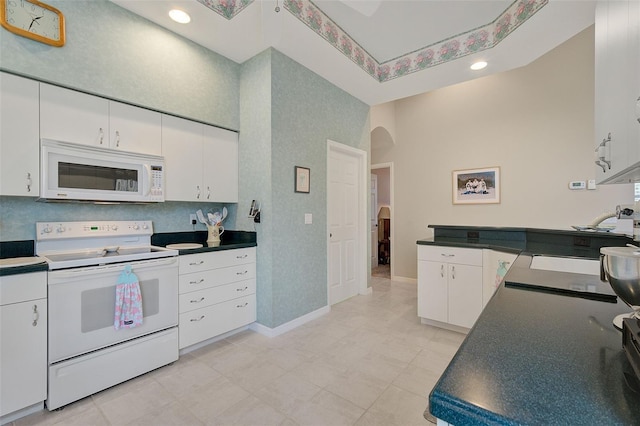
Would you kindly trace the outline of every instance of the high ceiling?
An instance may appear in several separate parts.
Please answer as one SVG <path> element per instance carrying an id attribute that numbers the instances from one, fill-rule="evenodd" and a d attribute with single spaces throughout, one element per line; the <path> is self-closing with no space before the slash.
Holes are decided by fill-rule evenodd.
<path id="1" fill-rule="evenodd" d="M 275 48 L 369 105 L 376 105 L 493 73 L 500 72 L 526 65 L 594 23 L 595 2 L 587 0 L 170 0 L 110 0 L 115 3 L 236 62 L 242 63 L 269 47 Z M 178 24 L 169 19 L 168 11 L 178 7 L 191 15 L 190 24 Z M 482 59 L 490 64 L 483 71 L 470 71 L 469 65 Z"/>

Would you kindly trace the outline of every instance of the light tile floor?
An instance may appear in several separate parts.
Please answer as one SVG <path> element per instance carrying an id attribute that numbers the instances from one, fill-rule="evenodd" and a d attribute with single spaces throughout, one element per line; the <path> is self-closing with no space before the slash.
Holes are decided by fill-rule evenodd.
<path id="1" fill-rule="evenodd" d="M 372 295 L 355 297 L 333 306 L 330 313 L 278 337 L 269 338 L 248 330 L 184 355 L 174 363 L 71 404 L 59 411 L 43 411 L 18 420 L 14 425 L 269 425 L 319 425 L 326 426 L 349 425 L 430 425 L 423 417 L 429 393 L 463 340 L 464 335 L 420 324 L 416 311 L 416 285 L 372 277 Z"/>

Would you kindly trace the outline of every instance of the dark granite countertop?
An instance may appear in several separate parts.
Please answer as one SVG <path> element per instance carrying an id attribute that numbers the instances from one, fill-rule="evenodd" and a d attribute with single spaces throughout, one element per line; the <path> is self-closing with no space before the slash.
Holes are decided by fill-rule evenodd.
<path id="1" fill-rule="evenodd" d="M 35 257 L 34 240 L 22 240 L 20 241 L 12 241 L 0 242 L 0 259 L 23 257 Z M 0 276 L 4 276 L 37 272 L 48 270 L 48 264 L 44 263 L 34 264 L 35 265 L 17 266 L 0 268 Z"/>
<path id="2" fill-rule="evenodd" d="M 257 246 L 256 232 L 226 230 L 221 237 L 221 242 L 220 246 L 214 247 L 208 247 L 206 242 L 208 234 L 207 231 L 178 232 L 153 234 L 151 240 L 152 245 L 164 247 L 169 244 L 186 243 L 198 243 L 204 246 L 196 249 L 182 249 L 178 251 L 180 255 L 244 248 Z"/>
<path id="3" fill-rule="evenodd" d="M 549 425 L 640 424 L 640 386 L 622 349 L 622 334 L 611 325 L 615 315 L 632 310 L 625 304 L 613 298 L 598 300 L 566 294 L 510 286 L 511 282 L 543 283 L 572 279 L 571 274 L 528 270 L 531 256 L 524 254 L 517 259 L 431 393 L 429 409 L 434 416 L 454 425 L 482 425 L 489 424 L 512 425 Z M 534 244 L 529 245 L 526 237 L 520 251 L 536 253 L 549 249 L 551 254 L 572 256 L 583 252 L 579 246 L 561 244 L 553 239 L 559 235 L 570 241 L 577 235 L 572 231 L 548 232 L 533 230 Z M 591 238 L 588 252 L 591 259 L 598 245 L 624 245 L 627 239 L 605 234 L 602 241 Z M 477 243 L 484 247 L 499 249 L 505 246 L 488 244 L 486 239 Z M 578 274 L 573 279 L 598 279 Z M 552 242 L 549 247 L 542 245 L 547 236 Z M 445 238 L 445 243 L 464 244 L 460 241 L 446 241 L 451 236 Z M 437 237 L 426 244 L 441 244 Z"/>
<path id="4" fill-rule="evenodd" d="M 429 225 L 429 227 L 434 229 L 434 237 L 417 240 L 417 245 L 436 245 L 475 248 L 485 248 L 514 253 L 525 253 L 590 258 L 595 259 L 599 258 L 601 247 L 612 246 L 623 246 L 628 243 L 633 243 L 633 239 L 625 235 L 606 232 L 598 232 L 529 228 L 465 226 Z"/>

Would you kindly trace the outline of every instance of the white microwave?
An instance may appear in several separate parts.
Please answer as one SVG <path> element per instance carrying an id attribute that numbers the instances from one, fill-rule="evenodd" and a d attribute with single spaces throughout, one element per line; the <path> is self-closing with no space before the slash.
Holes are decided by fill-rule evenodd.
<path id="1" fill-rule="evenodd" d="M 42 139 L 40 145 L 40 201 L 58 201 L 62 200 L 104 202 L 136 202 L 143 203 L 164 201 L 164 158 L 160 156 L 142 154 L 58 141 Z"/>

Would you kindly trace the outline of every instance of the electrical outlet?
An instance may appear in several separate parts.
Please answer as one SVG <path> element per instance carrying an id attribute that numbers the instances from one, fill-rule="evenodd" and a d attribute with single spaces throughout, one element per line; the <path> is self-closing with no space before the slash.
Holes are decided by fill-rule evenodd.
<path id="1" fill-rule="evenodd" d="M 197 224 L 197 218 L 196 214 L 190 214 L 190 224 L 195 225 Z"/>

